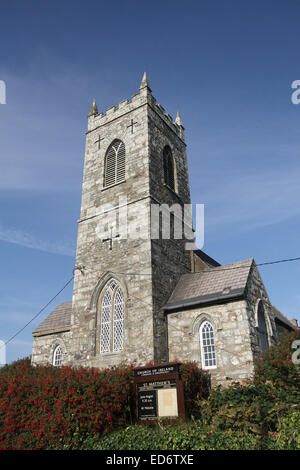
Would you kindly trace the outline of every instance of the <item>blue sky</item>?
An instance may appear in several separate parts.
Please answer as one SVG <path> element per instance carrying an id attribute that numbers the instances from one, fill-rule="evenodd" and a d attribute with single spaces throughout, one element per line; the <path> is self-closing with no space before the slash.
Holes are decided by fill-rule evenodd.
<path id="1" fill-rule="evenodd" d="M 291 83 L 300 78 L 299 47 L 299 25 L 300 3 L 295 1 L 216 1 L 212 2 L 168 0 L 147 2 L 135 1 L 12 1 L 1 4 L 0 54 L 0 79 L 7 83 L 7 103 L 0 106 L 0 205 L 1 209 L 0 230 L 1 279 L 0 284 L 0 339 L 6 340 L 27 322 L 62 286 L 72 275 L 79 212 L 87 114 L 94 96 L 101 111 L 137 93 L 143 72 L 147 72 L 153 94 L 173 117 L 179 108 L 186 131 L 192 197 L 193 203 L 205 203 L 205 251 L 223 264 L 251 257 L 259 263 L 271 260 L 300 256 L 299 241 L 299 199 L 300 163 L 299 158 L 300 106 L 291 103 Z M 261 273 L 272 302 L 288 316 L 300 319 L 299 262 L 261 267 Z M 42 315 L 7 346 L 7 361 L 30 354 L 32 342 L 31 331 L 53 309 L 49 307 Z M 53 305 L 71 299 L 71 285 Z"/>

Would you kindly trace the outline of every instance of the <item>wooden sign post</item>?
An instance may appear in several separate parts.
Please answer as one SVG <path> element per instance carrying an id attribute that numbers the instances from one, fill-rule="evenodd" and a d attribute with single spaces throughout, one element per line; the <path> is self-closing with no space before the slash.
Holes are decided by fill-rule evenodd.
<path id="1" fill-rule="evenodd" d="M 184 396 L 183 383 L 181 379 L 179 369 L 180 363 L 170 363 L 148 367 L 138 367 L 134 369 L 134 386 L 135 394 L 136 414 L 138 422 L 146 424 L 152 423 L 159 418 L 166 420 L 180 418 L 184 419 L 185 415 Z"/>

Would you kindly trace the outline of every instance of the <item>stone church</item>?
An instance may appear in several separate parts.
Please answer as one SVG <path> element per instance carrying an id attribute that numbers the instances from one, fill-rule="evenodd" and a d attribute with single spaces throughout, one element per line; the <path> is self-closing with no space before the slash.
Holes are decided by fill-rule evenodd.
<path id="1" fill-rule="evenodd" d="M 271 304 L 254 259 L 250 259 L 223 266 L 192 244 L 193 249 L 187 249 L 185 236 L 179 237 L 174 236 L 174 216 L 171 212 L 171 237 L 152 236 L 153 207 L 184 207 L 191 204 L 184 128 L 178 112 L 175 122 L 153 96 L 145 73 L 138 93 L 103 113 L 98 111 L 95 100 L 88 116 L 81 210 L 79 222 L 72 302 L 60 304 L 33 332 L 32 363 L 106 368 L 124 362 L 136 361 L 140 366 L 154 360 L 163 363 L 175 361 L 194 361 L 210 372 L 213 383 L 226 384 L 233 380 L 242 380 L 252 375 L 255 362 L 259 355 L 275 342 L 281 333 L 296 328 L 296 321 L 288 319 Z M 119 214 L 125 211 L 127 223 L 135 226 L 134 234 L 122 235 L 122 219 Z"/>

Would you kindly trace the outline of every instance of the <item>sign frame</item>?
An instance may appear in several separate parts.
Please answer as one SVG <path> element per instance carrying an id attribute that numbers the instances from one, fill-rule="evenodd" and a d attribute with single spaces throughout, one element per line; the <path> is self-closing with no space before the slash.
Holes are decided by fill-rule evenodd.
<path id="1" fill-rule="evenodd" d="M 177 404 L 178 416 L 171 416 L 161 417 L 160 419 L 165 422 L 169 422 L 178 419 L 186 419 L 185 408 L 183 382 L 180 375 L 180 367 L 181 363 L 177 362 L 169 363 L 150 366 L 138 367 L 134 368 L 134 414 L 136 417 L 138 424 L 153 425 L 159 420 L 158 411 L 158 404 L 157 397 L 159 389 L 176 389 L 177 393 Z M 156 412 L 156 416 L 141 418 L 139 396 L 139 391 L 146 392 L 147 391 L 140 388 L 145 384 L 145 389 L 149 388 L 149 399 L 151 405 L 151 396 L 156 395 L 156 401 L 155 406 Z M 168 382 L 170 383 L 170 387 L 166 387 Z"/>

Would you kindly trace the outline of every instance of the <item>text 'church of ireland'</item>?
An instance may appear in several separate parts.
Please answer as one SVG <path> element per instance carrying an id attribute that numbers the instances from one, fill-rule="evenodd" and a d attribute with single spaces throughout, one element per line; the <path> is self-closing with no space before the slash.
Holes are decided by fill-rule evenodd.
<path id="1" fill-rule="evenodd" d="M 224 384 L 250 377 L 260 354 L 276 341 L 282 332 L 296 328 L 296 320 L 289 320 L 271 303 L 254 260 L 248 259 L 224 266 L 194 246 L 186 236 L 188 220 L 180 217 L 191 203 L 184 128 L 178 112 L 175 122 L 153 96 L 145 73 L 139 91 L 130 101 L 125 100 L 107 110 L 105 114 L 99 112 L 94 100 L 88 118 L 81 209 L 79 222 L 72 302 L 60 304 L 33 332 L 32 363 L 106 368 L 120 363 L 137 361 L 141 366 L 156 359 L 159 363 L 178 361 L 196 361 L 199 366 L 210 372 L 213 384 Z M 170 222 L 170 236 L 164 236 L 162 219 Z M 175 232 L 178 227 L 183 229 L 180 236 Z M 157 229 L 157 220 L 162 222 Z M 168 212 L 167 207 L 175 209 Z"/>

